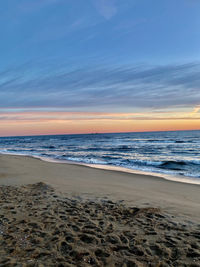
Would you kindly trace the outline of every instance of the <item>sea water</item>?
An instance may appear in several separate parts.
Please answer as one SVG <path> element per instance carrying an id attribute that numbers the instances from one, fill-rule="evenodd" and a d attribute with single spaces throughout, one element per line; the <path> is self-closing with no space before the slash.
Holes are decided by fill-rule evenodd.
<path id="1" fill-rule="evenodd" d="M 73 162 L 98 166 L 115 166 L 135 170 L 160 174 L 165 174 L 174 176 L 195 178 L 200 180 L 200 131 L 175 131 L 171 132 L 153 132 L 131 133 L 87 134 L 65 135 L 32 136 L 14 137 L 0 137 L 0 153 L 34 156 L 50 161 Z"/>

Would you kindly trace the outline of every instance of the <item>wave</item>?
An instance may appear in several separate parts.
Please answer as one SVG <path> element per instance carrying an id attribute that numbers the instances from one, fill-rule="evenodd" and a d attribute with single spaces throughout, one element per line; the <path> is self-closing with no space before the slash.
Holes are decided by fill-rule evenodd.
<path id="1" fill-rule="evenodd" d="M 128 169 L 136 170 L 146 172 L 165 174 L 174 176 L 174 175 L 196 178 L 200 178 L 200 161 L 196 160 L 190 161 L 175 161 L 171 160 L 167 161 L 159 161 L 137 160 L 125 159 L 114 157 L 105 156 L 99 157 L 95 157 L 95 155 L 81 156 L 73 156 L 73 154 L 52 155 L 45 153 L 28 153 L 12 152 L 0 150 L 0 153 L 5 154 L 12 154 L 26 156 L 30 156 L 38 158 L 49 161 L 54 160 L 63 161 L 70 161 L 76 163 L 82 164 L 97 165 L 103 165 L 121 167 Z"/>
<path id="2" fill-rule="evenodd" d="M 165 173 L 175 175 L 179 174 L 187 176 L 200 177 L 200 132 L 176 133 L 138 133 L 116 134 L 78 135 L 45 136 L 29 137 L 18 137 L 0 138 L 0 153 L 17 154 L 43 158 L 62 161 L 71 161 L 82 164 L 99 164 L 117 166 L 135 170 L 148 171 L 158 173 Z"/>
<path id="3" fill-rule="evenodd" d="M 50 146 L 42 146 L 42 148 L 49 149 L 53 149 L 57 148 L 53 145 L 48 145 Z"/>
<path id="4" fill-rule="evenodd" d="M 152 161 L 146 160 L 148 161 L 140 160 L 128 160 L 126 161 L 130 164 L 131 163 L 139 165 L 147 166 L 151 166 L 153 167 L 166 169 L 177 170 L 182 170 L 190 167 L 191 168 L 195 168 L 199 167 L 200 169 L 200 161 L 196 160 L 186 161 L 175 161 L 171 160 L 167 161 Z"/>
<path id="5" fill-rule="evenodd" d="M 160 167 L 169 169 L 178 170 L 182 170 L 183 168 L 188 166 L 189 168 L 189 166 L 192 167 L 192 166 L 195 167 L 198 165 L 200 166 L 200 162 L 198 161 L 167 161 L 163 162 L 160 166 Z"/>
<path id="6" fill-rule="evenodd" d="M 179 162 L 175 161 L 166 161 L 162 163 L 159 167 L 167 169 L 176 170 L 182 170 L 183 168 L 184 167 L 188 165 L 186 162 L 182 161 Z"/>
<path id="7" fill-rule="evenodd" d="M 122 145 L 114 148 L 109 149 L 112 151 L 129 151 L 133 150 L 133 147 L 126 145 Z"/>

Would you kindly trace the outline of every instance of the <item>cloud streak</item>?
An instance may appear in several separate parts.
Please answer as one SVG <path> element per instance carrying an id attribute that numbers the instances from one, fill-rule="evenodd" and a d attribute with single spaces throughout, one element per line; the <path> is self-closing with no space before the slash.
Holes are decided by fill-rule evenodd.
<path id="1" fill-rule="evenodd" d="M 160 114 L 152 112 L 140 113 L 113 113 L 95 112 L 97 113 L 89 112 L 37 112 L 33 111 L 33 112 L 27 111 L 29 112 L 7 112 L 0 114 L 0 121 L 14 122 L 19 121 L 34 122 L 32 121 L 39 122 L 48 122 L 53 121 L 57 122 L 72 121 L 129 121 L 146 120 L 150 121 L 161 120 L 159 121 L 168 120 L 166 121 L 173 120 L 200 120 L 200 115 L 197 117 L 191 117 L 190 114 L 185 113 L 183 114 L 179 113 L 175 113 Z"/>
<path id="2" fill-rule="evenodd" d="M 45 72 L 41 69 L 37 72 L 35 72 L 26 66 L 21 68 L 8 70 L 0 73 L 0 108 L 30 108 L 65 108 L 79 110 L 86 109 L 94 111 L 98 111 L 102 109 L 106 110 L 110 108 L 117 110 L 122 107 L 125 111 L 128 108 L 150 108 L 154 109 L 180 107 L 191 107 L 198 106 L 200 102 L 200 63 L 189 63 L 187 64 L 161 66 L 132 66 L 104 67 L 102 66 L 67 70 L 58 68 L 56 72 L 49 70 Z"/>

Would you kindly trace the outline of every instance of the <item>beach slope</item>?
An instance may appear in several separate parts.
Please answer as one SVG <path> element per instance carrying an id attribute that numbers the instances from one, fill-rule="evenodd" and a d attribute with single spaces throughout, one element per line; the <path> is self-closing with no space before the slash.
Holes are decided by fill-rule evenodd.
<path id="1" fill-rule="evenodd" d="M 1 266 L 11 266 L 17 264 L 25 264 L 25 266 L 199 266 L 200 260 L 200 193 L 200 186 L 169 181 L 158 177 L 97 169 L 84 166 L 69 164 L 51 163 L 28 157 L 0 155 L 0 262 Z"/>

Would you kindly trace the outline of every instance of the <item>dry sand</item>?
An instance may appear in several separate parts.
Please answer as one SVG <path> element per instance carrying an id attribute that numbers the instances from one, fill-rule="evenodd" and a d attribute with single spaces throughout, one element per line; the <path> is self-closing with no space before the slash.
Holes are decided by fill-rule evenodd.
<path id="1" fill-rule="evenodd" d="M 169 181 L 157 177 L 96 169 L 83 166 L 68 164 L 51 163 L 28 157 L 0 155 L 0 266 L 147 266 L 200 266 L 200 186 Z"/>

